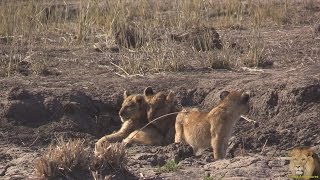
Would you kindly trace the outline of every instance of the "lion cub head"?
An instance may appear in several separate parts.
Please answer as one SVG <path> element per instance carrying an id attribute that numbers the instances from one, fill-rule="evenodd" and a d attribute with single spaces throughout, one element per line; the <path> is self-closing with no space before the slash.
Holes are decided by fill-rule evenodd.
<path id="1" fill-rule="evenodd" d="M 233 111 L 235 115 L 236 114 L 245 114 L 249 112 L 250 108 L 249 104 L 250 94 L 249 92 L 235 91 L 230 92 L 228 91 L 223 91 L 220 95 L 220 102 L 219 106 L 223 106 Z"/>
<path id="2" fill-rule="evenodd" d="M 168 93 L 170 94 L 163 93 L 165 92 L 154 93 L 152 87 L 148 87 L 144 89 L 144 94 L 136 94 L 130 95 L 126 90 L 124 93 L 124 100 L 122 104 L 122 106 L 119 112 L 122 122 L 123 122 L 129 119 L 138 119 L 136 118 L 152 120 L 163 115 L 174 111 L 175 107 L 175 100 L 173 92 Z"/>
<path id="3" fill-rule="evenodd" d="M 124 93 L 124 100 L 122 104 L 122 106 L 119 112 L 119 116 L 120 116 L 122 122 L 125 122 L 126 120 L 133 119 L 146 119 L 146 115 L 147 105 L 144 96 L 139 94 L 129 95 L 129 94 L 126 90 Z"/>
<path id="4" fill-rule="evenodd" d="M 144 94 L 148 105 L 147 114 L 148 120 L 150 121 L 161 116 L 175 111 L 175 98 L 173 92 L 169 92 L 169 94 L 163 93 L 165 92 L 160 92 L 156 94 L 155 95 L 151 87 L 147 87 L 144 91 Z"/>
<path id="5" fill-rule="evenodd" d="M 291 157 L 289 168 L 292 174 L 292 175 L 303 176 L 312 176 L 313 173 L 318 162 L 318 160 L 317 156 L 311 148 L 307 147 L 296 147 L 289 152 L 289 154 Z"/>

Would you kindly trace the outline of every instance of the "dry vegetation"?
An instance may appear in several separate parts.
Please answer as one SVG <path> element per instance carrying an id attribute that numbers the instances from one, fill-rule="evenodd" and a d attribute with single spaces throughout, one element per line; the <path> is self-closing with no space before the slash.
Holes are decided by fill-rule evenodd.
<path id="1" fill-rule="evenodd" d="M 226 69 L 237 70 L 241 67 L 247 67 L 262 68 L 275 67 L 274 61 L 283 62 L 294 67 L 299 63 L 319 61 L 320 48 L 320 5 L 319 0 L 165 0 L 74 0 L 67 1 L 58 0 L 2 0 L 0 4 L 0 78 L 22 75 L 26 76 L 69 75 L 96 74 L 110 71 L 122 77 L 142 75 L 149 73 L 190 71 L 197 70 Z M 127 160 L 126 148 L 121 144 L 105 144 L 101 147 L 96 147 L 95 153 L 80 139 L 72 140 L 58 139 L 55 143 L 49 146 L 44 154 L 35 163 L 35 169 L 38 177 L 42 179 L 52 179 L 63 178 L 76 179 L 80 176 L 98 179 L 106 179 L 115 174 L 130 176 L 126 166 Z M 179 166 L 173 161 L 169 161 L 163 166 L 158 168 L 158 172 L 172 172 L 179 171 Z M 316 24 L 318 30 L 312 30 L 314 35 L 307 29 Z M 216 177 L 207 176 L 203 179 L 215 179 Z M 100 68 L 104 69 L 100 72 L 91 72 Z"/>
<path id="2" fill-rule="evenodd" d="M 36 160 L 34 165 L 36 172 L 36 176 L 41 179 L 56 179 L 60 178 L 65 179 L 89 179 L 93 178 L 97 180 L 107 179 L 112 175 L 116 174 L 120 174 L 123 176 L 130 175 L 126 168 L 126 151 L 124 145 L 120 143 L 109 144 L 105 144 L 101 147 L 97 147 L 93 155 L 89 147 L 85 145 L 85 141 L 80 139 L 70 140 L 64 140 L 63 138 L 59 138 L 55 144 L 50 145 L 45 153 L 43 153 L 43 156 Z"/>
<path id="3" fill-rule="evenodd" d="M 93 48 L 111 58 L 116 70 L 119 75 L 143 74 L 147 72 L 180 71 L 185 69 L 194 64 L 202 68 L 236 68 L 242 66 L 265 66 L 268 54 L 265 47 L 265 43 L 260 34 L 262 28 L 285 25 L 294 25 L 313 22 L 312 15 L 312 10 L 315 6 L 316 0 L 304 0 L 299 2 L 301 6 L 294 5 L 295 1 L 287 1 L 270 0 L 266 1 L 252 0 L 227 0 L 219 1 L 209 0 L 205 1 L 199 0 L 166 0 L 162 1 L 150 0 L 131 0 L 111 1 L 93 0 L 67 1 L 53 0 L 49 1 L 29 0 L 19 0 L 15 1 L 5 0 L 0 3 L 0 43 L 6 47 L 0 54 L 0 76 L 10 76 L 17 72 L 25 75 L 34 74 L 59 74 L 59 72 L 48 72 L 47 66 L 52 63 L 49 54 L 44 52 L 53 47 L 59 47 L 62 51 Z M 224 34 L 220 37 L 221 43 L 218 47 L 214 44 L 218 38 L 206 29 L 214 28 L 220 30 L 248 30 L 244 40 L 247 45 L 243 47 Z M 177 34 L 185 38 L 180 39 L 181 43 L 173 37 Z M 120 46 L 120 52 L 115 55 L 106 52 L 119 51 L 116 45 Z"/>
<path id="4" fill-rule="evenodd" d="M 128 175 L 130 176 L 129 171 L 128 173 L 126 165 L 127 161 L 127 155 L 126 150 L 124 144 L 120 143 L 116 143 L 108 144 L 110 143 L 105 143 L 100 147 L 96 147 L 95 149 L 94 156 L 92 164 L 92 174 L 94 178 L 94 179 L 98 180 L 99 179 L 106 179 L 106 177 L 109 177 L 113 173 Z"/>
<path id="5" fill-rule="evenodd" d="M 73 141 L 71 140 L 67 141 L 63 139 L 58 139 L 57 145 L 50 145 L 46 153 L 35 162 L 36 173 L 39 178 L 46 179 L 56 179 L 60 177 L 71 178 L 76 178 L 80 174 L 85 174 L 88 170 L 90 159 L 88 148 L 84 147 L 84 141 L 79 139 Z"/>

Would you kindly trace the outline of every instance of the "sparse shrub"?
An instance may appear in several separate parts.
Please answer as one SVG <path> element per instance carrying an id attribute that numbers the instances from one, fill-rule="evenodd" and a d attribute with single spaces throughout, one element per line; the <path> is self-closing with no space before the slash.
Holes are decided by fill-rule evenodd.
<path id="1" fill-rule="evenodd" d="M 194 48 L 199 51 L 206 51 L 216 49 L 222 49 L 222 43 L 220 39 L 219 40 L 219 35 L 213 27 L 198 26 L 191 29 L 189 31 L 176 34 L 171 34 L 171 38 L 176 41 L 180 42 L 183 41 L 189 44 Z"/>
<path id="2" fill-rule="evenodd" d="M 215 176 L 210 175 L 209 171 L 208 173 L 207 171 L 204 178 L 203 176 L 203 180 L 222 180 L 224 178 L 225 174 L 217 175 L 213 175 Z"/>
<path id="3" fill-rule="evenodd" d="M 120 46 L 122 46 L 128 48 L 136 48 L 140 47 L 145 43 L 146 39 L 145 35 L 143 31 L 143 28 L 135 26 L 136 25 L 130 24 L 124 24 L 126 23 L 118 25 L 114 28 L 115 38 L 115 42 Z"/>
<path id="4" fill-rule="evenodd" d="M 206 176 L 202 179 L 205 180 L 214 180 L 214 178 L 210 176 Z"/>
<path id="5" fill-rule="evenodd" d="M 175 161 L 174 160 L 170 160 L 166 162 L 166 164 L 160 167 L 158 167 L 158 171 L 164 173 L 172 172 L 176 172 L 179 168 L 179 167 Z"/>
<path id="6" fill-rule="evenodd" d="M 214 69 L 230 69 L 230 63 L 228 61 L 224 61 L 220 59 L 216 59 L 218 60 L 213 61 L 211 65 L 211 68 Z"/>
<path id="7" fill-rule="evenodd" d="M 36 172 L 37 178 L 42 179 L 91 179 L 92 177 L 97 180 L 100 179 L 105 179 L 111 176 L 116 175 L 121 178 L 122 177 L 133 177 L 126 168 L 127 158 L 126 150 L 124 145 L 120 143 L 105 143 L 100 147 L 96 147 L 93 156 L 91 156 L 91 152 L 89 148 L 84 145 L 84 140 L 79 139 L 73 140 L 64 140 L 63 138 L 59 138 L 56 144 L 50 145 L 44 155 L 37 159 L 34 165 Z"/>
<path id="8" fill-rule="evenodd" d="M 80 176 L 84 174 L 89 174 L 89 168 L 88 170 L 90 160 L 90 156 L 88 150 L 84 145 L 84 140 L 79 139 L 73 140 L 69 140 L 67 141 L 61 138 L 60 138 L 55 145 L 50 145 L 44 155 L 38 159 L 36 161 L 34 166 L 36 171 L 37 177 L 41 179 L 49 179 L 66 178 L 64 179 L 76 178 L 76 180 Z"/>

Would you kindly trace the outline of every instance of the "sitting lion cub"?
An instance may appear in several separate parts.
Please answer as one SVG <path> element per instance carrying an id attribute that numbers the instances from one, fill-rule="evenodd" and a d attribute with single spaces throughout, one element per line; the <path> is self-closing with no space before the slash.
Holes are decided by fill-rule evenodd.
<path id="1" fill-rule="evenodd" d="M 311 148 L 307 147 L 297 147 L 288 152 L 291 157 L 289 168 L 293 176 L 301 176 L 301 178 L 308 179 L 312 178 L 312 176 L 318 176 L 319 179 L 320 177 L 320 170 L 319 159 L 317 155 Z"/>
<path id="2" fill-rule="evenodd" d="M 223 91 L 220 95 L 221 100 L 218 106 L 214 108 L 209 112 L 202 112 L 195 108 L 190 110 L 184 110 L 177 115 L 175 126 L 176 133 L 175 138 L 175 142 L 184 142 L 192 146 L 195 154 L 199 154 L 205 149 L 209 148 L 211 146 L 213 149 L 213 153 L 214 159 L 218 159 L 225 158 L 228 142 L 232 134 L 233 128 L 236 122 L 240 119 L 240 115 L 247 113 L 249 110 L 249 94 L 235 91 L 233 92 Z"/>

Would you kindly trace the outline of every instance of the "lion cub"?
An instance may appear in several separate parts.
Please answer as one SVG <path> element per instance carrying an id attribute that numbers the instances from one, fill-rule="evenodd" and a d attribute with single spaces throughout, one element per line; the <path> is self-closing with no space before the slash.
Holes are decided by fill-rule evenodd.
<path id="1" fill-rule="evenodd" d="M 178 108 L 176 104 L 175 94 L 171 91 L 167 94 L 163 92 L 156 93 L 155 95 L 153 91 L 146 92 L 145 90 L 145 94 L 147 97 L 148 107 L 147 114 L 148 120 L 149 122 L 157 118 L 170 113 L 179 112 Z M 172 114 L 165 117 L 161 118 L 151 124 L 156 127 L 164 137 L 164 144 L 169 144 L 174 142 L 175 134 L 175 128 L 176 114 Z"/>
<path id="2" fill-rule="evenodd" d="M 162 145 L 167 144 L 167 139 L 166 135 L 174 128 L 175 117 L 169 119 L 162 119 L 158 120 L 158 123 L 148 125 L 148 126 L 140 131 L 138 130 L 150 121 L 149 117 L 152 118 L 156 118 L 160 116 L 171 112 L 174 108 L 174 96 L 171 92 L 167 95 L 161 91 L 155 95 L 151 87 L 147 87 L 144 91 L 144 95 L 138 94 L 129 95 L 127 91 L 124 92 L 124 100 L 121 108 L 119 112 L 119 115 L 123 123 L 119 131 L 109 135 L 107 135 L 98 140 L 95 146 L 101 146 L 103 142 L 120 142 L 122 141 L 128 144 L 135 143 L 149 145 Z M 172 141 L 173 143 L 174 134 L 170 136 L 172 136 Z M 167 122 L 172 121 L 174 122 Z"/>
<path id="3" fill-rule="evenodd" d="M 137 130 L 130 134 L 123 142 L 129 143 L 133 143 L 153 145 L 166 145 L 174 142 L 174 138 L 175 130 L 174 126 L 176 117 L 176 115 L 170 115 L 165 117 L 161 118 L 154 122 L 150 124 L 145 128 L 141 131 Z M 149 87 L 144 90 L 145 100 L 147 104 L 147 121 L 150 122 L 155 119 L 159 117 L 169 113 L 176 112 L 175 99 L 173 92 L 170 92 L 167 94 L 163 92 L 154 93 L 151 87 Z M 152 139 L 153 141 L 158 140 L 155 144 L 155 142 L 146 143 L 148 139 Z"/>
<path id="4" fill-rule="evenodd" d="M 223 91 L 220 95 L 221 100 L 218 106 L 214 108 L 209 112 L 202 112 L 195 108 L 190 110 L 184 110 L 177 115 L 175 126 L 176 133 L 175 138 L 175 142 L 184 142 L 192 146 L 195 154 L 199 154 L 205 149 L 209 148 L 211 146 L 213 149 L 213 153 L 214 159 L 220 159 L 225 158 L 228 142 L 232 134 L 233 128 L 236 122 L 240 119 L 240 115 L 248 113 L 249 109 L 249 94 L 235 91 L 233 92 Z"/>
<path id="5" fill-rule="evenodd" d="M 319 159 L 317 155 L 311 148 L 307 147 L 297 147 L 288 152 L 291 157 L 289 168 L 293 176 L 300 176 L 305 179 L 309 179 L 313 176 L 318 176 L 319 179 L 320 177 L 320 170 Z"/>

